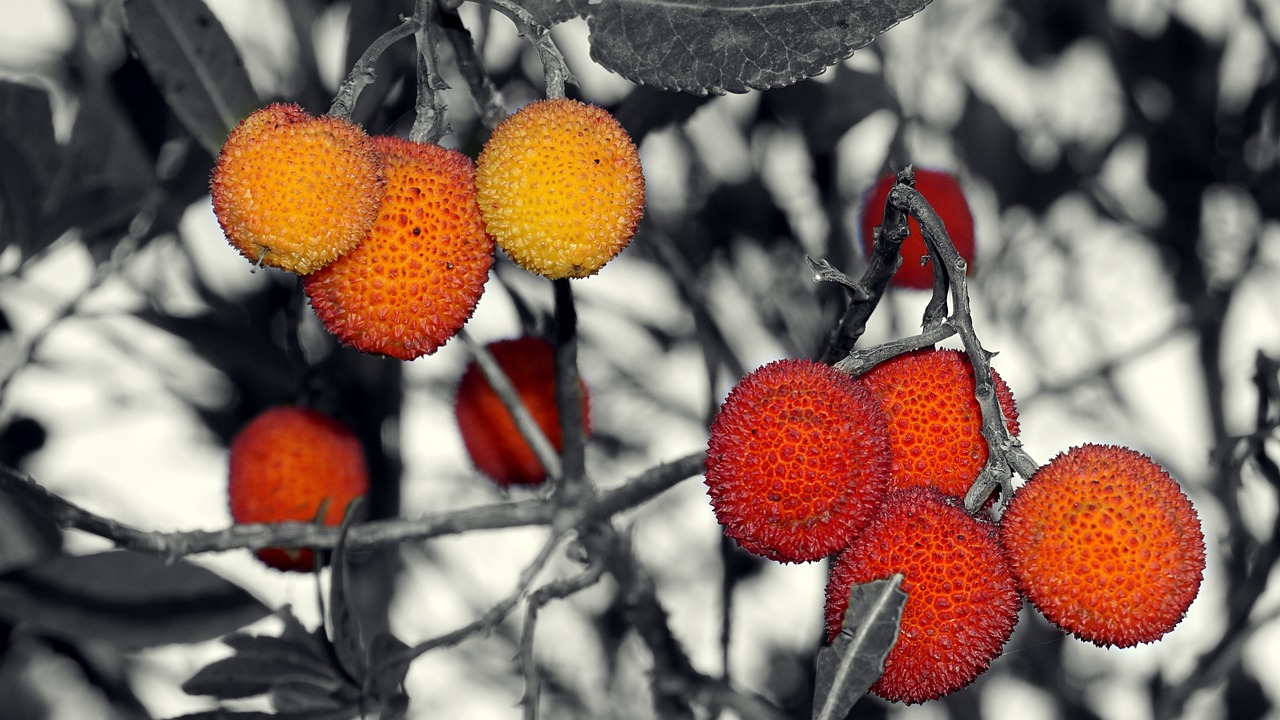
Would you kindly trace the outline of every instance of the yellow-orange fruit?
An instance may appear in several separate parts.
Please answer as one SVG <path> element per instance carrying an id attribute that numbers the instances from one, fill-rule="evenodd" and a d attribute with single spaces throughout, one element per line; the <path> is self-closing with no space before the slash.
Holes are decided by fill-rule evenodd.
<path id="1" fill-rule="evenodd" d="M 465 369 L 455 396 L 455 415 L 465 447 L 476 468 L 500 486 L 539 484 L 546 480 L 546 473 L 506 407 L 490 384 L 477 363 L 473 361 Z M 554 346 L 541 338 L 525 336 L 491 343 L 486 348 L 511 381 L 525 406 L 554 449 L 559 452 L 563 443 L 556 397 Z M 581 407 L 585 435 L 590 435 L 588 387 L 580 379 Z"/>
<path id="2" fill-rule="evenodd" d="M 963 498 L 989 457 L 987 445 L 981 433 L 982 422 L 980 407 L 975 397 L 972 366 L 965 353 L 955 350 L 925 349 L 896 357 L 881 364 L 859 377 L 858 382 L 877 397 L 887 418 L 893 465 L 890 481 L 890 490 L 916 486 L 934 487 L 946 495 Z M 1010 433 L 1016 437 L 1019 431 L 1015 401 L 1006 383 L 993 371 L 996 395 Z"/>
<path id="3" fill-rule="evenodd" d="M 323 502 L 329 503 L 321 522 L 332 527 L 341 523 L 347 504 L 368 490 L 368 473 L 364 453 L 359 441 L 345 425 L 317 411 L 283 405 L 261 413 L 241 429 L 230 446 L 228 492 L 231 516 L 239 524 L 315 521 Z M 310 549 L 264 548 L 257 553 L 261 561 L 280 570 L 309 572 L 313 566 L 313 555 Z"/>
<path id="4" fill-rule="evenodd" d="M 1012 634 L 1022 602 L 1004 554 L 990 523 L 971 517 L 952 500 L 929 488 L 916 487 L 890 493 L 866 529 L 839 555 L 833 565 L 826 592 L 826 626 L 828 643 L 834 640 L 841 630 L 852 586 L 903 573 L 902 590 L 908 595 L 896 644 L 886 658 L 884 673 L 870 688 L 871 692 L 886 700 L 920 704 L 965 687 L 990 666 Z"/>
<path id="5" fill-rule="evenodd" d="M 890 460 L 883 416 L 872 397 L 847 376 L 823 364 L 800 358 L 768 363 L 744 378 L 729 394 L 710 427 L 705 481 L 715 514 L 726 534 L 749 552 L 782 562 L 806 562 L 820 559 L 845 547 L 872 516 L 885 492 Z"/>
<path id="6" fill-rule="evenodd" d="M 1159 639 L 1178 623 L 1198 593 L 1205 561 L 1203 533 L 1195 509 L 1174 480 L 1157 464 L 1137 451 L 1121 447 L 1085 444 L 1058 455 L 1015 492 L 1000 523 L 1000 535 L 1021 588 L 1033 605 L 1051 622 L 1081 638 L 1102 646 L 1126 647 Z"/>
<path id="7" fill-rule="evenodd" d="M 313 117 L 294 104 L 272 104 L 252 113 L 234 128 L 221 149 L 211 176 L 211 196 L 215 214 L 229 242 L 251 261 L 305 275 L 320 269 L 356 246 L 372 226 L 383 194 L 379 159 L 363 129 L 346 120 L 329 116 Z"/>
<path id="8" fill-rule="evenodd" d="M 553 279 L 586 277 L 594 274 L 630 243 L 644 208 L 644 180 L 637 148 L 616 119 L 604 109 L 570 99 L 560 98 L 532 102 L 500 123 L 485 144 L 477 161 L 477 184 L 481 210 L 490 233 L 511 259 L 526 270 Z"/>
<path id="9" fill-rule="evenodd" d="M 386 192 L 377 219 L 361 245 L 304 280 L 304 288 L 314 310 L 326 328 L 341 341 L 362 351 L 408 360 L 433 353 L 457 333 L 470 318 L 482 294 L 493 259 L 493 241 L 484 228 L 475 196 L 474 167 L 469 158 L 452 149 L 381 135 L 373 140 L 382 158 Z"/>

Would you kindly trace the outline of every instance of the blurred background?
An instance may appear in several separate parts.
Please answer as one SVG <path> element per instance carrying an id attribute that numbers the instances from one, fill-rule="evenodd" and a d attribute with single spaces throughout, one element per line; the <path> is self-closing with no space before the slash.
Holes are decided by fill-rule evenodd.
<path id="1" fill-rule="evenodd" d="M 975 684 L 941 701 L 906 708 L 863 699 L 852 716 L 908 718 L 1280 718 L 1280 593 L 1268 583 L 1278 554 L 1276 446 L 1280 395 L 1280 3 L 1265 0 L 938 0 L 821 75 L 775 91 L 698 98 L 635 85 L 591 62 L 584 21 L 561 23 L 552 34 L 581 83 L 569 93 L 612 109 L 640 145 L 648 189 L 648 210 L 633 245 L 597 276 L 574 283 L 581 323 L 580 367 L 593 397 L 588 473 L 604 488 L 705 447 L 709 417 L 741 374 L 775 358 L 819 355 L 843 308 L 839 291 L 814 284 L 802 255 L 825 258 L 856 277 L 863 265 L 854 228 L 862 194 L 879 174 L 913 163 L 959 175 L 977 219 L 978 254 L 970 286 L 977 332 L 1018 400 L 1024 446 L 1039 463 L 1081 442 L 1122 443 L 1152 456 L 1178 478 L 1200 512 L 1209 545 L 1204 585 L 1183 622 L 1161 642 L 1127 650 L 1104 650 L 1066 636 L 1027 612 L 1005 652 Z M 151 531 L 225 528 L 226 443 L 262 408 L 307 399 L 351 423 L 371 454 L 375 517 L 414 517 L 537 493 L 502 493 L 472 470 L 452 419 L 452 391 L 469 355 L 458 342 L 410 364 L 364 356 L 334 344 L 304 306 L 293 276 L 252 269 L 222 238 L 206 192 L 212 159 L 167 106 L 125 38 L 120 1 L 0 0 L 0 459 L 88 510 Z M 827 567 L 765 564 L 726 546 L 696 476 L 620 517 L 696 669 L 771 700 L 791 716 L 808 718 Z M 230 650 L 216 641 L 129 648 L 99 638 L 51 638 L 0 612 L 1 718 L 167 717 L 213 707 L 211 699 L 183 694 L 180 683 Z M 261 100 L 291 100 L 323 113 L 353 59 L 412 7 L 408 1 L 208 0 L 239 50 Z M 404 545 L 373 592 L 384 601 L 388 626 L 410 644 L 463 626 L 507 594 L 547 534 L 535 528 L 470 533 Z M 646 650 L 621 622 L 607 582 L 543 609 L 536 644 L 545 717 L 652 718 Z M 516 718 L 523 684 L 515 663 L 521 612 L 490 634 L 418 658 L 408 676 L 411 717 Z M 543 93 L 538 55 L 506 18 L 468 2 L 459 11 L 509 111 Z M 551 287 L 500 258 L 468 332 L 482 342 L 513 336 L 552 310 Z M 20 570 L 53 555 L 101 552 L 107 543 L 79 532 L 65 533 L 0 496 L 0 571 Z M 320 621 L 314 579 L 266 570 L 243 550 L 192 557 L 271 607 L 288 604 L 309 628 Z M 412 44 L 394 45 L 354 113 L 371 133 L 405 133 L 414 117 Z M 474 157 L 488 132 L 447 54 L 449 144 Z M 863 345 L 916 333 L 928 294 L 892 289 L 873 317 Z M 557 558 L 548 573 L 573 573 L 573 563 Z"/>

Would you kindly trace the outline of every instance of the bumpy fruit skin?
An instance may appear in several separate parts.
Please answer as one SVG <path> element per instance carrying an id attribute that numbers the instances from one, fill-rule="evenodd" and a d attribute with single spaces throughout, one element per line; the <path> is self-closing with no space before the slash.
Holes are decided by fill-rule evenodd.
<path id="1" fill-rule="evenodd" d="M 827 587 L 826 624 L 828 642 L 834 641 L 841 629 L 852 586 L 903 573 L 902 590 L 908 594 L 897 642 L 886 658 L 884 674 L 871 687 L 871 692 L 886 700 L 920 704 L 965 687 L 990 666 L 1012 634 L 1022 602 L 1003 551 L 990 524 L 969 515 L 952 500 L 928 488 L 913 488 L 890 493 L 867 528 L 835 559 Z"/>
<path id="2" fill-rule="evenodd" d="M 644 180 L 637 148 L 622 126 L 604 109 L 567 98 L 534 101 L 500 123 L 487 141 L 477 161 L 477 184 L 481 208 L 490 233 L 513 261 L 530 272 L 552 279 L 588 277 L 629 245 L 644 209 Z"/>
<path id="3" fill-rule="evenodd" d="M 473 361 L 465 368 L 455 396 L 455 415 L 465 448 L 477 469 L 500 486 L 536 485 L 545 481 L 547 476 L 533 451 L 477 363 Z M 554 349 L 546 340 L 532 336 L 495 341 L 486 347 L 514 385 L 524 404 L 555 450 L 559 451 L 563 446 L 559 415 L 556 403 Z M 581 409 L 585 434 L 590 435 L 589 409 L 590 405 L 588 387 L 580 381 Z"/>
<path id="4" fill-rule="evenodd" d="M 951 174 L 941 171 L 921 168 L 915 170 L 916 188 L 936 211 L 957 251 L 968 263 L 968 272 L 972 274 L 975 258 L 975 237 L 973 216 L 958 180 Z M 909 234 L 901 246 L 902 264 L 891 279 L 891 283 L 900 287 L 916 289 L 930 289 L 933 285 L 933 270 L 931 264 L 921 264 L 921 259 L 930 256 L 916 219 L 908 218 Z M 895 173 L 888 173 L 881 176 L 864 196 L 859 218 L 859 230 L 862 247 L 868 258 L 873 253 L 874 229 L 882 223 L 885 203 L 895 179 Z"/>
<path id="5" fill-rule="evenodd" d="M 965 353 L 955 350 L 930 348 L 898 356 L 875 367 L 858 378 L 858 382 L 877 398 L 886 416 L 893 461 L 890 490 L 916 486 L 934 487 L 946 495 L 963 498 L 988 458 L 987 444 L 981 434 L 981 410 L 975 398 L 972 366 Z M 1016 437 L 1019 432 L 1015 400 L 1006 383 L 993 371 L 996 395 L 1010 433 Z"/>
<path id="6" fill-rule="evenodd" d="M 211 196 L 215 214 L 229 242 L 251 261 L 305 275 L 314 272 L 354 248 L 367 233 L 376 216 L 383 193 L 379 157 L 361 127 L 334 116 L 312 117 L 295 104 L 272 104 L 254 112 L 236 125 L 223 145 L 211 176 Z"/>
<path id="7" fill-rule="evenodd" d="M 1196 511 L 1177 483 L 1157 464 L 1137 451 L 1121 447 L 1087 444 L 1065 451 L 1039 470 L 1013 497 L 1000 523 L 1000 537 L 1023 592 L 1037 609 L 1055 625 L 1097 645 L 1126 647 L 1157 640 L 1176 626 L 1198 593 L 1205 562 L 1204 537 Z"/>
<path id="8" fill-rule="evenodd" d="M 826 365 L 803 359 L 786 359 L 764 365 L 743 379 L 729 394 L 711 425 L 705 479 L 714 512 L 726 534 L 751 553 L 782 562 L 806 562 L 820 559 L 845 547 L 867 522 L 885 494 L 890 461 L 884 418 L 873 398 L 847 376 Z"/>
<path id="9" fill-rule="evenodd" d="M 329 501 L 322 522 L 333 527 L 340 524 L 349 501 L 368 492 L 368 473 L 364 453 L 359 441 L 348 428 L 336 420 L 313 410 L 284 406 L 266 410 L 241 429 L 230 446 L 228 494 L 232 519 L 239 524 L 314 521 L 323 501 Z M 265 548 L 257 552 L 261 562 L 281 570 L 305 572 L 313 569 L 313 555 L 310 549 Z"/>
<path id="10" fill-rule="evenodd" d="M 493 241 L 484 228 L 475 196 L 474 167 L 470 159 L 453 149 L 381 135 L 372 139 L 382 159 L 387 188 L 377 219 L 362 243 L 348 254 L 306 278 L 303 286 L 314 310 L 326 328 L 341 341 L 361 351 L 409 360 L 435 352 L 469 320 L 482 294 L 493 260 Z"/>

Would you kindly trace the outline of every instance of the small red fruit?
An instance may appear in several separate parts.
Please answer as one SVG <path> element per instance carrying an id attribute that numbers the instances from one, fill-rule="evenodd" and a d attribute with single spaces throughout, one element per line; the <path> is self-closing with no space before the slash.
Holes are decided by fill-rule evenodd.
<path id="1" fill-rule="evenodd" d="M 432 144 L 418 143 L 387 135 L 372 139 L 383 163 L 387 189 L 375 222 L 358 247 L 305 279 L 304 287 L 315 313 L 327 329 L 344 343 L 362 351 L 410 360 L 435 352 L 469 320 L 483 292 L 493 260 L 494 243 L 485 230 L 476 199 L 473 164 L 464 154 Z"/>
<path id="2" fill-rule="evenodd" d="M 713 509 L 726 534 L 749 552 L 781 562 L 806 562 L 820 559 L 845 547 L 872 515 L 885 492 L 890 460 L 884 417 L 872 396 L 839 371 L 811 360 L 789 359 L 766 364 L 743 379 L 729 394 L 711 425 L 705 479 Z"/>
<path id="3" fill-rule="evenodd" d="M 368 473 L 362 446 L 353 433 L 339 421 L 313 410 L 286 406 L 270 409 L 260 414 L 243 427 L 230 445 L 228 493 L 232 518 L 238 524 L 269 523 L 292 521 L 310 522 L 315 520 L 323 502 L 329 502 L 321 522 L 332 527 L 340 524 L 349 503 L 368 490 Z M 313 568 L 313 555 L 310 549 L 264 548 L 257 553 L 261 562 L 281 570 L 305 572 Z"/>
<path id="4" fill-rule="evenodd" d="M 913 488 L 890 493 L 866 529 L 838 556 L 832 568 L 826 595 L 826 626 L 828 642 L 834 641 L 841 629 L 852 586 L 903 573 L 902 589 L 908 595 L 896 644 L 887 656 L 883 675 L 869 689 L 882 699 L 918 704 L 964 688 L 989 667 L 1012 634 L 1022 602 L 1017 587 L 991 524 L 969 515 L 951 500 L 929 488 Z"/>
<path id="5" fill-rule="evenodd" d="M 890 489 L 924 486 L 934 487 L 946 495 L 962 499 L 986 462 L 989 449 L 981 433 L 982 422 L 980 407 L 974 395 L 975 386 L 971 362 L 963 352 L 948 349 L 938 350 L 930 348 L 898 356 L 880 364 L 858 378 L 858 382 L 877 398 L 886 416 L 893 459 Z M 1010 433 L 1015 436 L 1019 433 L 1015 401 L 1006 383 L 993 371 L 996 395 Z"/>
<path id="6" fill-rule="evenodd" d="M 968 272 L 972 274 L 975 258 L 975 237 L 973 216 L 958 180 L 949 173 L 928 169 L 915 169 L 915 186 L 937 213 L 958 253 L 968 262 Z M 929 289 L 933 287 L 933 270 L 930 264 L 921 261 L 930 256 L 918 223 L 914 218 L 908 218 L 909 234 L 902 244 L 901 251 L 903 262 L 891 280 L 893 284 L 904 288 Z M 895 173 L 886 173 L 865 194 L 859 216 L 859 231 L 862 248 L 868 257 L 873 253 L 874 229 L 882 223 L 885 203 L 896 177 Z"/>
<path id="7" fill-rule="evenodd" d="M 1067 450 L 1045 465 L 1013 496 L 1000 523 L 1000 538 L 1008 552 L 1012 569 L 1030 602 L 1055 625 L 1097 645 L 1126 647 L 1159 639 L 1178 623 L 1198 593 L 1205 563 L 1204 537 L 1196 511 L 1173 478 L 1151 459 L 1129 448 L 1088 444 Z"/>
<path id="8" fill-rule="evenodd" d="M 472 361 L 464 371 L 455 398 L 455 413 L 464 445 L 476 468 L 500 486 L 540 484 L 546 480 L 546 473 L 512 417 L 476 362 Z M 526 336 L 492 343 L 485 347 L 502 368 L 519 394 L 524 404 L 555 450 L 559 451 L 563 444 L 556 398 L 555 359 L 553 346 L 541 338 Z M 585 434 L 590 435 L 588 388 L 580 380 L 581 408 Z"/>

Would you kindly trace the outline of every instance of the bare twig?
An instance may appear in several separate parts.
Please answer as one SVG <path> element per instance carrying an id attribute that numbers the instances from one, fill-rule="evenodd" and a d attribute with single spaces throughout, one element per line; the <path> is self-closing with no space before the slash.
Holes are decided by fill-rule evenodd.
<path id="1" fill-rule="evenodd" d="M 332 116 L 349 119 L 354 109 L 360 93 L 376 79 L 375 65 L 380 57 L 392 44 L 413 34 L 421 29 L 421 22 L 417 17 L 403 19 L 401 24 L 383 34 L 370 45 L 356 62 L 347 76 L 338 88 L 328 113 Z"/>
<path id="2" fill-rule="evenodd" d="M 508 0 L 486 0 L 487 3 L 509 18 L 517 27 L 519 34 L 530 40 L 537 50 L 543 67 L 545 86 L 544 94 L 548 98 L 561 98 L 565 96 L 565 87 L 567 83 L 577 85 L 578 81 L 569 68 L 562 54 L 552 38 L 549 29 L 541 24 L 524 8 Z"/>
<path id="3" fill-rule="evenodd" d="M 603 567 L 597 563 L 593 563 L 583 572 L 575 576 L 547 583 L 530 594 L 526 608 L 526 616 L 521 636 L 519 655 L 525 680 L 525 694 L 521 701 L 524 708 L 523 716 L 525 720 L 537 720 L 539 709 L 540 684 L 533 652 L 533 645 L 538 611 L 550 601 L 565 598 L 597 583 L 603 575 Z"/>
<path id="4" fill-rule="evenodd" d="M 436 143 L 451 131 L 447 116 L 447 107 L 443 91 L 449 87 L 443 78 L 439 68 L 438 48 L 441 31 L 436 0 L 415 0 L 414 18 L 420 25 L 415 37 L 417 48 L 417 97 L 415 107 L 415 121 L 408 136 L 410 140 L 423 143 Z"/>
<path id="5" fill-rule="evenodd" d="M 971 513 L 978 513 L 996 488 L 1001 489 L 1000 504 L 1006 503 L 1012 494 L 1012 474 L 1016 472 L 1028 479 L 1039 467 L 1009 432 L 997 398 L 990 363 L 991 354 L 983 348 L 974 328 L 967 289 L 967 263 L 954 247 L 940 218 L 920 193 L 908 183 L 911 174 L 907 168 L 890 191 L 886 211 L 886 223 L 890 222 L 890 215 L 908 214 L 916 219 L 926 242 L 937 259 L 937 265 L 946 272 L 950 287 L 952 308 L 950 316 L 944 319 L 926 316 L 926 323 L 939 327 L 948 325 L 959 335 L 972 366 L 975 383 L 975 397 L 980 406 L 982 418 L 982 433 L 988 447 L 988 459 L 965 498 L 966 509 Z"/>

